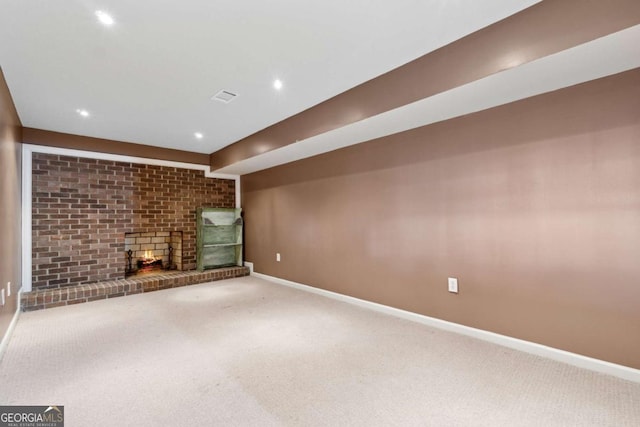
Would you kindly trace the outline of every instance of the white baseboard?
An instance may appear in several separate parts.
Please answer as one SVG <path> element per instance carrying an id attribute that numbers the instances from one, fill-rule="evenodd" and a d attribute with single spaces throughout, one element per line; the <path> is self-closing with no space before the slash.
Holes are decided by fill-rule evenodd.
<path id="1" fill-rule="evenodd" d="M 275 283 L 345 302 L 358 306 L 444 330 L 483 340 L 506 347 L 569 364 L 581 368 L 613 376 L 638 383 L 640 383 L 640 370 L 585 356 L 523 340 L 427 316 L 344 295 L 260 273 L 253 272 L 253 264 L 251 264 L 252 275 Z"/>
<path id="2" fill-rule="evenodd" d="M 254 275 L 254 264 L 252 262 L 244 261 L 244 266 L 249 268 L 250 270 L 250 274 Z"/>
<path id="3" fill-rule="evenodd" d="M 18 320 L 21 311 L 20 309 L 22 289 L 19 289 L 17 296 L 17 308 L 15 313 L 6 332 L 2 338 L 0 342 L 0 362 L 1 362 L 9 342 Z"/>

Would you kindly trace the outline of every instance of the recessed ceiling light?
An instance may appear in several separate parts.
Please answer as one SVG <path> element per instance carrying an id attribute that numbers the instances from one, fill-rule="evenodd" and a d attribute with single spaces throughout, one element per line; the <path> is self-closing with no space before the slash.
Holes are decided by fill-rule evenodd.
<path id="1" fill-rule="evenodd" d="M 98 18 L 98 19 L 102 24 L 106 26 L 110 26 L 114 24 L 114 20 L 112 16 L 107 13 L 100 10 L 99 10 L 95 12 L 95 14 Z"/>
<path id="2" fill-rule="evenodd" d="M 86 118 L 90 116 L 90 114 L 87 110 L 83 109 L 76 109 L 76 112 L 81 116 Z"/>
<path id="3" fill-rule="evenodd" d="M 202 139 L 204 135 L 203 134 L 199 132 L 195 132 L 194 134 L 195 138 L 200 139 Z"/>
<path id="4" fill-rule="evenodd" d="M 283 83 L 280 79 L 276 79 L 273 84 L 274 88 L 277 90 L 278 90 L 282 89 L 283 85 Z"/>

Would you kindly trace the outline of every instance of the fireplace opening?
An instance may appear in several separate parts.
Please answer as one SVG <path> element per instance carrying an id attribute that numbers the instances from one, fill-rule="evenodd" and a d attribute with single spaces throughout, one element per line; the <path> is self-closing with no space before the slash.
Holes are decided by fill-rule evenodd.
<path id="1" fill-rule="evenodd" d="M 182 232 L 178 231 L 162 232 L 164 231 L 155 231 L 153 232 L 141 232 L 125 233 L 125 277 L 140 275 L 151 275 L 162 274 L 169 270 L 182 270 Z"/>

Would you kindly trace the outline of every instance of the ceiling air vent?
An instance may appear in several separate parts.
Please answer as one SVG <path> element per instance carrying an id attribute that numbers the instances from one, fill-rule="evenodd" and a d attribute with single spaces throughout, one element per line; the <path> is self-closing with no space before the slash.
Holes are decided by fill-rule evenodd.
<path id="1" fill-rule="evenodd" d="M 221 90 L 212 97 L 213 100 L 216 100 L 224 103 L 228 103 L 232 101 L 233 99 L 237 97 L 237 94 L 225 90 Z"/>

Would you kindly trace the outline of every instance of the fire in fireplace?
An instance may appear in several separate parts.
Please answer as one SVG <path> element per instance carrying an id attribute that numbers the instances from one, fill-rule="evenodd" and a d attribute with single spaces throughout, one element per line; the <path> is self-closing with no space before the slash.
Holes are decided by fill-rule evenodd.
<path id="1" fill-rule="evenodd" d="M 163 267 L 162 257 L 157 257 L 159 256 L 154 255 L 154 251 L 149 251 L 147 250 L 142 258 L 138 259 L 136 263 L 137 265 L 138 272 L 142 272 L 144 270 L 151 270 Z M 169 250 L 171 251 L 173 247 L 169 246 Z M 170 266 L 170 259 L 169 264 Z"/>

